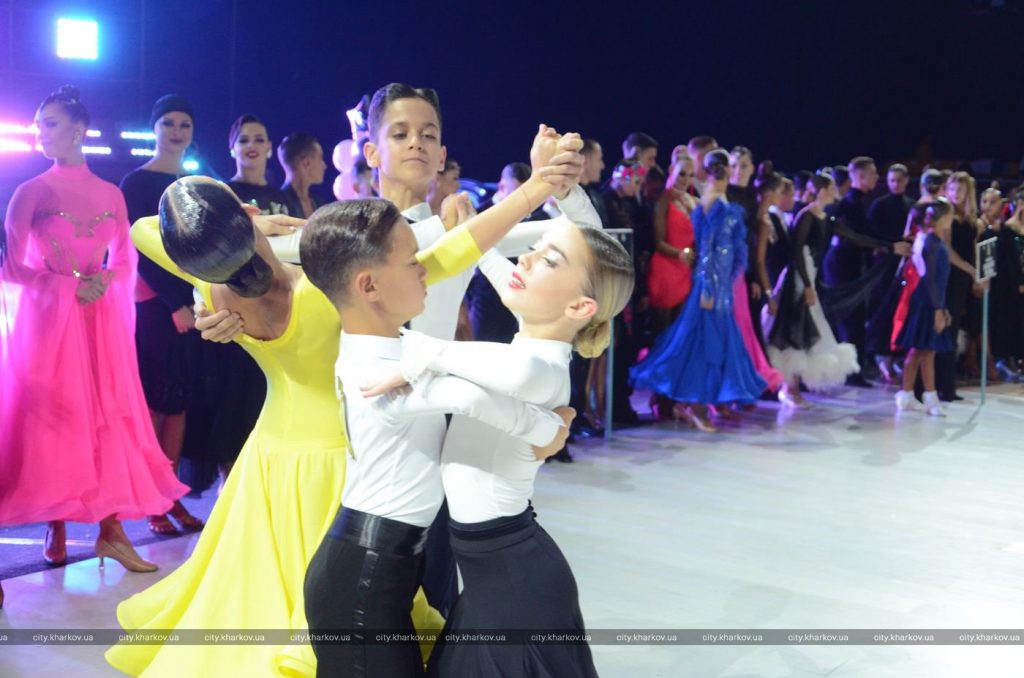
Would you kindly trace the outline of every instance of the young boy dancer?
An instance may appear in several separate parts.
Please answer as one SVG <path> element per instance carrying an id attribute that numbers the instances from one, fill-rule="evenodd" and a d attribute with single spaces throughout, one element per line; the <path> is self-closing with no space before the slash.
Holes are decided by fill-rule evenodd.
<path id="1" fill-rule="evenodd" d="M 370 629 L 413 632 L 409 612 L 418 583 L 422 542 L 442 500 L 439 457 L 445 431 L 443 412 L 455 412 L 480 419 L 535 446 L 546 446 L 537 455 L 555 452 L 565 440 L 568 412 L 562 417 L 483 390 L 457 378 L 438 379 L 404 396 L 363 400 L 357 387 L 396 365 L 402 351 L 399 327 L 422 310 L 428 272 L 414 256 L 418 248 L 411 231 L 394 206 L 384 201 L 356 201 L 332 205 L 317 213 L 307 226 L 302 238 L 301 257 L 308 277 L 333 301 L 343 319 L 342 347 L 336 373 L 352 445 L 341 511 L 310 565 L 306 580 L 307 616 L 317 655 L 319 675 L 364 675 L 421 676 L 423 667 L 415 641 L 376 645 Z M 554 190 L 538 177 L 522 188 L 519 196 L 502 209 L 479 216 L 446 237 L 462 237 L 492 223 L 519 220 Z M 331 630 L 352 630 L 354 643 L 318 643 L 316 635 Z M 554 153 L 554 140 L 540 133 L 535 148 L 540 165 Z"/>

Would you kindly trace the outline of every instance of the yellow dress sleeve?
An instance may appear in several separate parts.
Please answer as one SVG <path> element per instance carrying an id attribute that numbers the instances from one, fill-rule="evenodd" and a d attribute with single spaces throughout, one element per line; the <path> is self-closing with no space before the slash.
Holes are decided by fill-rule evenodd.
<path id="1" fill-rule="evenodd" d="M 417 260 L 427 268 L 426 284 L 430 285 L 458 274 L 475 264 L 482 254 L 470 232 L 462 225 L 445 234 L 442 238 L 426 249 L 421 251 L 417 255 Z"/>
<path id="2" fill-rule="evenodd" d="M 210 297 L 210 283 L 201 280 L 181 270 L 171 259 L 166 252 L 160 234 L 158 216 L 144 217 L 136 221 L 131 228 L 130 233 L 131 240 L 140 253 L 146 256 L 163 269 L 193 285 L 203 296 L 209 309 L 213 309 Z"/>

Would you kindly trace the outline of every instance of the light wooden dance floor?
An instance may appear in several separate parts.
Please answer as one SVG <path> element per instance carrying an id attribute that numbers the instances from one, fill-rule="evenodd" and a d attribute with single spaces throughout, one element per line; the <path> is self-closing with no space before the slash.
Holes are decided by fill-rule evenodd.
<path id="1" fill-rule="evenodd" d="M 816 409 L 787 414 L 767 403 L 718 435 L 698 434 L 671 423 L 622 430 L 610 444 L 590 442 L 575 446 L 576 464 L 548 464 L 542 470 L 534 503 L 540 521 L 565 551 L 578 580 L 584 617 L 590 629 L 736 630 L 767 629 L 1024 629 L 1024 386 L 999 384 L 979 411 L 976 389 L 965 389 L 966 401 L 950 407 L 947 419 L 926 419 L 923 414 L 893 417 L 891 389 L 846 390 L 818 401 Z M 914 645 L 685 645 L 603 644 L 592 647 L 602 677 L 707 677 L 860 676 L 866 677 L 1024 676 L 1024 646 Z M 128 575 L 115 563 L 100 571 L 94 559 L 4 582 L 9 601 L 0 615 L 0 629 L 113 627 L 116 602 L 156 581 L 162 575 Z M 97 646 L 0 646 L 0 676 L 113 676 Z M 186 557 L 195 538 L 182 538 L 142 547 L 142 552 L 168 569 Z"/>

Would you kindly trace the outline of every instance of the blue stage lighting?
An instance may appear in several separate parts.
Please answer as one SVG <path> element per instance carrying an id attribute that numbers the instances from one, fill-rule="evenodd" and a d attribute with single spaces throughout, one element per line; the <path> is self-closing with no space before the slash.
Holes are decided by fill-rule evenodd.
<path id="1" fill-rule="evenodd" d="M 98 59 L 98 25 L 96 21 L 64 18 L 58 18 L 57 23 L 57 56 L 65 59 L 94 60 Z"/>
<path id="2" fill-rule="evenodd" d="M 183 164 L 183 169 L 189 172 L 194 172 L 198 171 L 199 167 L 199 162 L 195 160 L 185 160 Z"/>

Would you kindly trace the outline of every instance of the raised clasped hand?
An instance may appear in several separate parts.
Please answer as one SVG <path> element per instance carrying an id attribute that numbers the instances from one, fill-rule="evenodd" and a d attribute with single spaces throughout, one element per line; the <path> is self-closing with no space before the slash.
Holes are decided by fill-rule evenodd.
<path id="1" fill-rule="evenodd" d="M 449 231 L 472 218 L 477 212 L 466 192 L 460 192 L 447 196 L 443 201 L 441 207 L 441 218 L 446 231 Z"/>
<path id="2" fill-rule="evenodd" d="M 533 172 L 544 181 L 554 186 L 556 198 L 563 199 L 580 180 L 583 168 L 583 157 L 580 151 L 584 144 L 579 134 L 574 132 L 559 135 L 555 129 L 542 124 L 535 139 L 530 157 Z"/>

